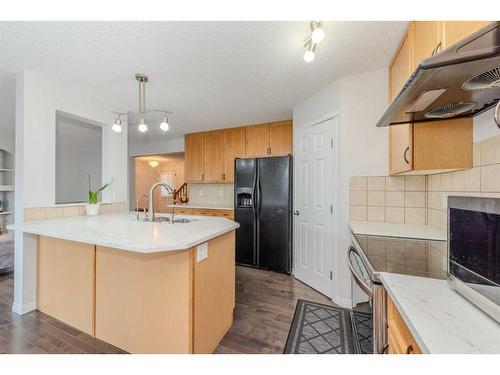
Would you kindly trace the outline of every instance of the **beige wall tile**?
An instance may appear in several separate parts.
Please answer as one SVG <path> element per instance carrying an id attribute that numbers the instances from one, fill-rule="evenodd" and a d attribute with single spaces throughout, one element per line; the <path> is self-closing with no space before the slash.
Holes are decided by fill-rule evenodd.
<path id="1" fill-rule="evenodd" d="M 367 190 L 367 177 L 351 177 L 350 180 L 350 190 Z"/>
<path id="2" fill-rule="evenodd" d="M 426 187 L 426 177 L 424 176 L 405 176 L 405 190 L 408 191 L 425 191 Z"/>
<path id="3" fill-rule="evenodd" d="M 63 216 L 63 212 L 61 207 L 49 207 L 45 208 L 45 218 L 47 219 L 58 218 Z"/>
<path id="4" fill-rule="evenodd" d="M 350 193 L 350 205 L 366 205 L 367 203 L 367 192 L 365 191 L 360 191 L 352 190 Z"/>
<path id="5" fill-rule="evenodd" d="M 426 209 L 424 208 L 411 208 L 407 207 L 409 208 L 405 208 L 405 223 L 408 224 L 426 224 Z"/>
<path id="6" fill-rule="evenodd" d="M 371 176 L 367 178 L 368 191 L 369 190 L 385 190 L 385 182 L 386 178 L 384 177 L 375 177 Z"/>
<path id="7" fill-rule="evenodd" d="M 451 181 L 451 191 L 457 192 L 461 192 L 465 191 L 465 172 L 463 171 L 455 171 L 457 172 L 452 172 Z"/>
<path id="8" fill-rule="evenodd" d="M 367 209 L 367 220 L 369 221 L 380 222 L 384 222 L 385 220 L 385 207 L 376 207 L 368 206 Z"/>
<path id="9" fill-rule="evenodd" d="M 446 231 L 447 231 L 448 223 L 447 211 L 441 211 L 441 215 L 440 219 L 441 223 L 440 224 L 440 228 Z"/>
<path id="10" fill-rule="evenodd" d="M 426 193 L 424 192 L 405 192 L 405 207 L 425 208 L 426 206 Z"/>
<path id="11" fill-rule="evenodd" d="M 480 141 L 480 162 L 481 166 L 500 163 L 500 136 L 496 136 Z"/>
<path id="12" fill-rule="evenodd" d="M 428 189 L 430 191 L 440 191 L 441 187 L 440 185 L 441 183 L 441 175 L 439 174 L 434 174 L 436 175 L 432 175 L 428 176 L 428 182 L 429 180 Z"/>
<path id="13" fill-rule="evenodd" d="M 451 191 L 451 173 L 445 173 L 440 175 L 440 191 Z"/>
<path id="14" fill-rule="evenodd" d="M 62 207 L 62 213 L 64 217 L 77 216 L 79 216 L 79 211 L 80 213 L 79 206 L 65 206 L 67 207 Z"/>
<path id="15" fill-rule="evenodd" d="M 480 167 L 481 171 L 481 192 L 500 192 L 500 164 L 491 165 L 485 166 Z"/>
<path id="16" fill-rule="evenodd" d="M 480 142 L 474 142 L 473 145 L 473 167 L 477 167 L 480 166 Z"/>
<path id="17" fill-rule="evenodd" d="M 386 207 L 386 222 L 395 223 L 404 223 L 404 208 L 402 207 Z"/>
<path id="18" fill-rule="evenodd" d="M 24 221 L 36 220 L 40 220 L 45 219 L 45 209 L 42 207 L 36 207 L 34 208 L 26 208 L 24 211 Z"/>
<path id="19" fill-rule="evenodd" d="M 368 191 L 367 196 L 367 205 L 370 206 L 385 206 L 386 204 L 385 195 L 385 191 Z"/>
<path id="20" fill-rule="evenodd" d="M 404 192 L 402 191 L 386 191 L 386 206 L 391 207 L 404 207 Z"/>
<path id="21" fill-rule="evenodd" d="M 350 206 L 350 220 L 362 221 L 366 221 L 367 219 L 367 207 L 365 206 Z"/>
<path id="22" fill-rule="evenodd" d="M 389 191 L 403 191 L 404 189 L 404 176 L 387 176 L 386 179 L 385 183 L 386 185 L 385 189 Z"/>
<path id="23" fill-rule="evenodd" d="M 481 176 L 481 171 L 479 167 L 475 167 L 477 168 L 468 169 L 464 171 L 464 187 L 466 192 L 479 192 L 480 190 Z"/>
<path id="24" fill-rule="evenodd" d="M 440 228 L 441 226 L 441 211 L 432 209 L 430 209 L 430 216 L 429 225 L 434 226 L 432 227 Z"/>

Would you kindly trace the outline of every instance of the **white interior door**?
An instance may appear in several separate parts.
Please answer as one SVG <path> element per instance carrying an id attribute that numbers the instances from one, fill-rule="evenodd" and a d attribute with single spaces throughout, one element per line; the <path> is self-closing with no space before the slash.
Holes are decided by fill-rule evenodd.
<path id="1" fill-rule="evenodd" d="M 296 139 L 295 157 L 294 230 L 295 241 L 294 246 L 294 273 L 295 277 L 331 298 L 332 292 L 332 282 L 331 277 L 333 250 L 333 132 L 334 125 L 333 118 L 312 126 L 298 129 Z"/>

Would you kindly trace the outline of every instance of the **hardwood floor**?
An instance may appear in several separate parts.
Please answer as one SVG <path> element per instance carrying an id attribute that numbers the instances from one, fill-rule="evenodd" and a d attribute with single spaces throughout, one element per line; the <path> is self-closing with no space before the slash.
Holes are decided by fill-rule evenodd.
<path id="1" fill-rule="evenodd" d="M 236 307 L 233 326 L 217 347 L 215 353 L 282 353 L 295 309 L 296 301 L 300 298 L 327 304 L 332 304 L 331 300 L 292 277 L 283 274 L 243 267 L 237 267 Z M 11 311 L 13 296 L 13 274 L 0 275 L 0 353 L 124 353 L 119 349 L 114 347 L 66 325 L 43 313 L 36 311 L 20 316 Z"/>
<path id="2" fill-rule="evenodd" d="M 236 306 L 234 314 L 234 322 L 232 327 L 222 340 L 216 349 L 214 353 L 282 353 L 293 317 L 297 300 L 300 298 L 326 304 L 333 305 L 331 300 L 293 277 L 283 274 L 243 267 L 237 267 Z"/>

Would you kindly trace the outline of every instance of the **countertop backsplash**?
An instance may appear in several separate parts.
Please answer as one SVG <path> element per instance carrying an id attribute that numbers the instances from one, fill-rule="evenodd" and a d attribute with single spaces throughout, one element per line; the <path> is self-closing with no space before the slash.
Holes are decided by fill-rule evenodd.
<path id="1" fill-rule="evenodd" d="M 425 176 L 370 176 L 350 177 L 350 219 L 355 220 L 414 224 L 425 224 L 447 230 L 447 222 L 446 199 L 448 195 L 483 196 L 500 197 L 500 136 L 495 136 L 473 144 L 473 168 L 465 170 L 443 173 Z"/>
<path id="2" fill-rule="evenodd" d="M 229 183 L 221 184 L 196 184 L 190 183 L 188 185 L 189 203 L 192 204 L 219 204 L 225 206 L 232 206 L 234 201 L 234 185 Z"/>

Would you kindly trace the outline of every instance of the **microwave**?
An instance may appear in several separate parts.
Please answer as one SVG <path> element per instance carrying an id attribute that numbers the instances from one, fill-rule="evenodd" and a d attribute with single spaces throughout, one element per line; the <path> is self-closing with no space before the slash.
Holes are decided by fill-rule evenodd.
<path id="1" fill-rule="evenodd" d="M 448 196 L 448 282 L 454 289 L 494 319 L 500 323 L 500 198 Z"/>

